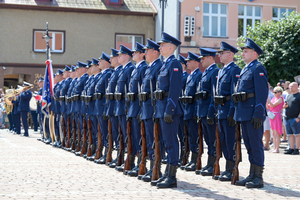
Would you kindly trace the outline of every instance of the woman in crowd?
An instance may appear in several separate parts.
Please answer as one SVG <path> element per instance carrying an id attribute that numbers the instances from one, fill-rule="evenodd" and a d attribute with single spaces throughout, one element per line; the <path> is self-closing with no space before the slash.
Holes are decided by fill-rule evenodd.
<path id="1" fill-rule="evenodd" d="M 274 97 L 270 100 L 268 97 L 268 107 L 270 110 L 275 116 L 272 120 L 270 117 L 270 123 L 273 134 L 274 150 L 270 152 L 276 153 L 279 153 L 280 136 L 282 135 L 283 131 L 282 127 L 282 123 L 281 112 L 283 107 L 284 101 L 283 97 L 282 96 L 283 91 L 281 87 L 279 86 L 278 86 L 274 88 L 274 93 L 275 97 Z"/>

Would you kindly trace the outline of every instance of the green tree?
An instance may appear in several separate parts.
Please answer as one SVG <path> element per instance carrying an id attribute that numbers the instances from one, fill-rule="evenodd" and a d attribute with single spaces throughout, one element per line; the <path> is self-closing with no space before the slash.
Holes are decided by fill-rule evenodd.
<path id="1" fill-rule="evenodd" d="M 259 61 L 266 67 L 270 84 L 274 86 L 281 79 L 289 80 L 290 81 L 294 81 L 294 77 L 300 74 L 300 15 L 293 12 L 287 16 L 283 18 L 279 21 L 265 21 L 261 23 L 256 24 L 255 28 L 248 26 L 247 29 L 247 35 L 246 37 L 250 38 L 258 44 L 263 50 L 264 54 L 259 57 Z M 238 66 L 244 67 L 245 65 L 242 60 L 241 53 L 236 56 Z M 242 36 L 237 39 L 238 45 L 243 46 L 246 38 Z"/>

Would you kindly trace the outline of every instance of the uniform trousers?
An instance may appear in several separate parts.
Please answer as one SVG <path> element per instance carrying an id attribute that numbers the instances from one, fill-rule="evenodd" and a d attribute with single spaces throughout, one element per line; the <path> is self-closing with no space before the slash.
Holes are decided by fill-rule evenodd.
<path id="1" fill-rule="evenodd" d="M 132 154 L 135 155 L 138 153 L 141 153 L 141 146 L 139 144 L 141 137 L 141 127 L 139 123 L 138 124 L 138 120 L 137 117 L 132 117 L 131 124 L 132 146 Z"/>
<path id="2" fill-rule="evenodd" d="M 15 127 L 14 118 L 12 113 L 8 114 L 7 116 L 9 120 L 9 126 L 10 124 L 9 128 L 10 132 L 11 130 L 14 131 L 15 131 Z"/>
<path id="3" fill-rule="evenodd" d="M 173 165 L 173 166 L 177 166 L 179 161 L 179 144 L 177 134 L 178 136 L 178 127 L 180 115 L 173 115 L 172 120 L 173 118 L 173 122 L 171 123 L 166 123 L 164 120 L 164 118 L 160 118 L 160 122 L 162 131 L 162 138 L 164 142 L 165 149 L 167 153 L 167 163 Z"/>
<path id="4" fill-rule="evenodd" d="M 87 120 L 87 124 L 88 123 L 88 119 L 89 117 L 91 122 L 92 128 L 91 126 L 92 130 L 92 141 L 93 139 L 92 144 L 94 144 L 96 147 L 98 144 L 98 120 L 96 115 L 90 115 L 92 116 L 88 116 L 86 120 Z M 89 134 L 88 132 L 87 134 Z"/>
<path id="5" fill-rule="evenodd" d="M 197 153 L 198 143 L 197 145 L 198 131 L 198 124 L 194 122 L 194 120 L 192 119 L 190 120 L 186 120 L 185 122 L 187 126 L 188 130 L 188 134 L 189 140 L 190 151 L 194 153 Z"/>
<path id="6" fill-rule="evenodd" d="M 108 147 L 108 141 L 107 137 L 108 133 L 108 120 L 104 120 L 102 115 L 98 115 L 97 117 L 100 127 L 102 139 L 102 142 L 103 146 Z"/>
<path id="7" fill-rule="evenodd" d="M 124 148 L 126 144 L 125 143 L 127 135 L 127 126 L 126 115 L 120 115 L 119 117 L 118 115 L 119 122 L 121 126 L 122 133 L 124 140 Z"/>
<path id="8" fill-rule="evenodd" d="M 219 127 L 219 131 L 221 147 L 223 154 L 226 160 L 231 160 L 229 161 L 235 162 L 235 152 L 234 148 L 235 140 L 235 132 L 236 126 L 230 127 L 228 123 L 227 119 L 219 119 L 218 121 Z"/>
<path id="9" fill-rule="evenodd" d="M 179 124 L 178 135 L 180 143 L 180 145 L 181 151 L 183 149 L 184 145 L 184 120 L 182 115 L 179 120 L 180 120 Z"/>
<path id="10" fill-rule="evenodd" d="M 37 112 L 35 111 L 31 111 L 32 121 L 33 121 L 34 131 L 37 131 L 38 127 Z"/>
<path id="11" fill-rule="evenodd" d="M 21 129 L 21 125 L 20 118 L 20 116 L 21 118 L 20 113 L 16 113 L 18 114 L 14 114 L 15 129 L 17 134 L 20 134 Z"/>
<path id="12" fill-rule="evenodd" d="M 251 121 L 242 121 L 241 124 L 243 136 L 244 143 L 246 147 L 248 155 L 248 160 L 249 158 L 250 163 L 259 166 L 264 166 L 264 154 L 262 138 L 263 138 L 263 132 L 264 132 L 263 127 L 262 125 L 259 129 L 255 129 Z"/>
<path id="13" fill-rule="evenodd" d="M 55 114 L 54 117 L 54 122 L 55 134 L 56 136 L 60 136 L 60 124 L 61 114 Z"/>
<path id="14" fill-rule="evenodd" d="M 208 155 L 215 156 L 216 156 L 216 147 L 214 145 L 216 138 L 216 121 L 214 118 L 214 124 L 212 125 L 207 124 L 207 119 L 206 117 L 202 117 L 201 119 L 202 129 L 204 137 L 204 139 L 208 147 Z"/>
<path id="15" fill-rule="evenodd" d="M 24 136 L 28 136 L 28 120 L 27 122 L 28 111 L 22 111 L 20 112 L 21 114 L 22 122 L 24 130 Z"/>

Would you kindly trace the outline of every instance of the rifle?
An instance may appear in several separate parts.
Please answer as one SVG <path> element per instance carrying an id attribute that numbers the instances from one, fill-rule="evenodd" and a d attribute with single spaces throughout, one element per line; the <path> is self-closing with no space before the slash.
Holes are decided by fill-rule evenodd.
<path id="1" fill-rule="evenodd" d="M 68 116 L 67 120 L 68 134 L 68 139 L 66 143 L 66 148 L 70 148 L 70 144 L 71 134 L 71 129 L 70 120 L 70 116 Z"/>
<path id="2" fill-rule="evenodd" d="M 66 125 L 65 120 L 63 116 L 64 115 L 61 115 L 62 119 L 62 124 L 63 132 L 62 147 L 65 147 L 66 146 L 65 142 L 66 134 Z"/>
<path id="3" fill-rule="evenodd" d="M 86 132 L 84 133 L 83 134 L 83 144 L 82 144 L 80 156 L 82 156 L 88 152 L 86 152 L 87 148 L 86 146 L 87 140 L 87 136 Z M 90 140 L 90 135 L 92 134 L 91 131 L 92 131 L 91 128 L 91 124 L 90 117 L 88 117 L 88 122 L 87 124 L 89 137 Z M 83 123 L 83 127 L 86 127 L 86 120 L 84 120 Z M 87 157 L 89 157 L 92 155 L 88 155 L 87 153 Z M 90 141 L 89 142 L 90 144 Z"/>
<path id="4" fill-rule="evenodd" d="M 189 151 L 190 151 L 189 148 L 188 132 L 187 126 L 188 125 L 184 124 L 184 149 L 183 147 L 184 152 L 183 156 L 182 163 L 183 166 L 187 164 L 188 163 Z"/>
<path id="5" fill-rule="evenodd" d="M 216 139 L 215 144 L 217 156 L 216 155 L 216 160 L 214 164 L 214 168 L 212 177 L 213 179 L 215 175 L 220 175 L 220 168 L 219 161 L 222 155 L 221 147 L 220 138 L 218 124 L 216 126 Z"/>
<path id="6" fill-rule="evenodd" d="M 109 145 L 107 155 L 106 161 L 106 165 L 108 165 L 108 163 L 112 162 L 112 157 L 113 143 L 112 128 L 111 120 L 109 117 L 108 124 L 108 143 Z"/>
<path id="7" fill-rule="evenodd" d="M 154 165 L 152 171 L 152 181 L 158 180 L 159 178 L 159 171 L 160 153 L 160 149 L 159 132 L 159 120 L 158 118 L 154 118 L 154 148 L 155 160 Z M 155 101 L 153 97 L 153 91 L 152 82 L 150 79 L 150 83 L 151 99 L 151 103 L 154 108 L 154 113 L 156 112 L 155 103 Z"/>
<path id="8" fill-rule="evenodd" d="M 139 165 L 139 170 L 138 175 L 144 175 L 146 172 L 146 162 L 145 164 L 147 153 L 147 147 L 146 140 L 145 125 L 143 119 L 141 122 L 141 137 L 142 145 L 141 149 L 142 153 L 142 157 L 141 161 Z"/>
<path id="9" fill-rule="evenodd" d="M 202 169 L 202 165 L 201 158 L 204 151 L 203 148 L 203 135 L 201 122 L 199 122 L 198 132 L 199 136 L 198 139 L 199 151 L 198 155 L 197 160 L 196 170 L 200 170 Z"/>
<path id="10" fill-rule="evenodd" d="M 132 153 L 132 147 L 131 132 L 131 120 L 128 120 L 127 123 L 127 159 L 125 160 L 125 164 L 123 172 L 125 175 L 125 171 L 127 170 L 131 170 L 130 160 L 129 158 Z"/>
<path id="11" fill-rule="evenodd" d="M 73 123 L 73 140 L 71 145 L 71 149 L 72 151 L 75 150 L 76 146 L 76 123 L 75 116 L 73 113 L 73 121 L 72 119 Z"/>
<path id="12" fill-rule="evenodd" d="M 235 149 L 236 153 L 236 158 L 235 165 L 233 171 L 233 175 L 231 180 L 231 184 L 234 185 L 239 179 L 239 171 L 238 166 L 241 161 L 242 161 L 241 146 L 241 138 L 240 125 L 241 124 L 237 123 L 235 134 L 236 141 L 234 149 Z"/>
<path id="13" fill-rule="evenodd" d="M 101 145 L 102 147 L 102 135 L 99 123 L 98 124 L 97 128 L 98 132 L 97 134 L 98 144 L 96 152 L 95 159 L 96 160 L 97 160 L 101 158 L 102 156 Z M 91 148 L 89 144 L 89 148 L 91 152 Z"/>
<path id="14" fill-rule="evenodd" d="M 77 140 L 77 146 L 75 152 L 79 152 L 81 149 L 81 143 L 80 145 L 81 141 L 81 132 L 79 124 L 79 119 L 78 122 L 78 126 L 77 135 L 78 133 Z M 83 120 L 83 134 L 86 134 L 86 123 L 84 117 Z"/>
<path id="15" fill-rule="evenodd" d="M 120 121 L 119 123 L 119 128 L 118 126 L 119 132 L 119 154 L 117 158 L 117 165 L 115 166 L 121 166 L 123 164 L 124 160 L 124 140 L 123 136 Z"/>

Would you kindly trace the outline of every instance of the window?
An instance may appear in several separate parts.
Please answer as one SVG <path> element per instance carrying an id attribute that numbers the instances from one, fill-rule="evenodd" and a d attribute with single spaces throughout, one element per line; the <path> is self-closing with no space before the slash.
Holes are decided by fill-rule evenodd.
<path id="1" fill-rule="evenodd" d="M 282 8 L 275 8 L 274 6 L 273 11 L 273 18 L 271 18 L 275 21 L 278 21 L 283 17 L 286 15 L 286 16 L 290 15 L 288 14 L 294 11 L 294 9 Z"/>
<path id="2" fill-rule="evenodd" d="M 52 53 L 64 53 L 65 49 L 65 31 L 49 31 L 48 34 L 53 38 L 49 40 L 49 45 L 51 52 Z M 47 32 L 44 30 L 33 30 L 34 39 L 33 42 L 33 51 L 36 52 L 46 52 L 47 43 L 46 42 L 42 37 Z"/>
<path id="3" fill-rule="evenodd" d="M 116 49 L 120 49 L 119 48 L 121 44 L 131 49 L 134 49 L 135 47 L 136 42 L 138 42 L 142 44 L 144 43 L 144 38 L 143 40 L 144 36 L 143 35 L 125 34 L 116 34 Z"/>
<path id="4" fill-rule="evenodd" d="M 238 35 L 240 36 L 244 36 L 246 35 L 247 27 L 248 25 L 252 27 L 253 28 L 255 27 L 255 23 L 257 22 L 261 22 L 261 7 L 239 5 L 238 16 Z"/>
<path id="5" fill-rule="evenodd" d="M 203 36 L 220 37 L 226 37 L 227 35 L 227 5 L 225 4 L 204 3 L 203 10 L 203 25 L 204 29 Z"/>

